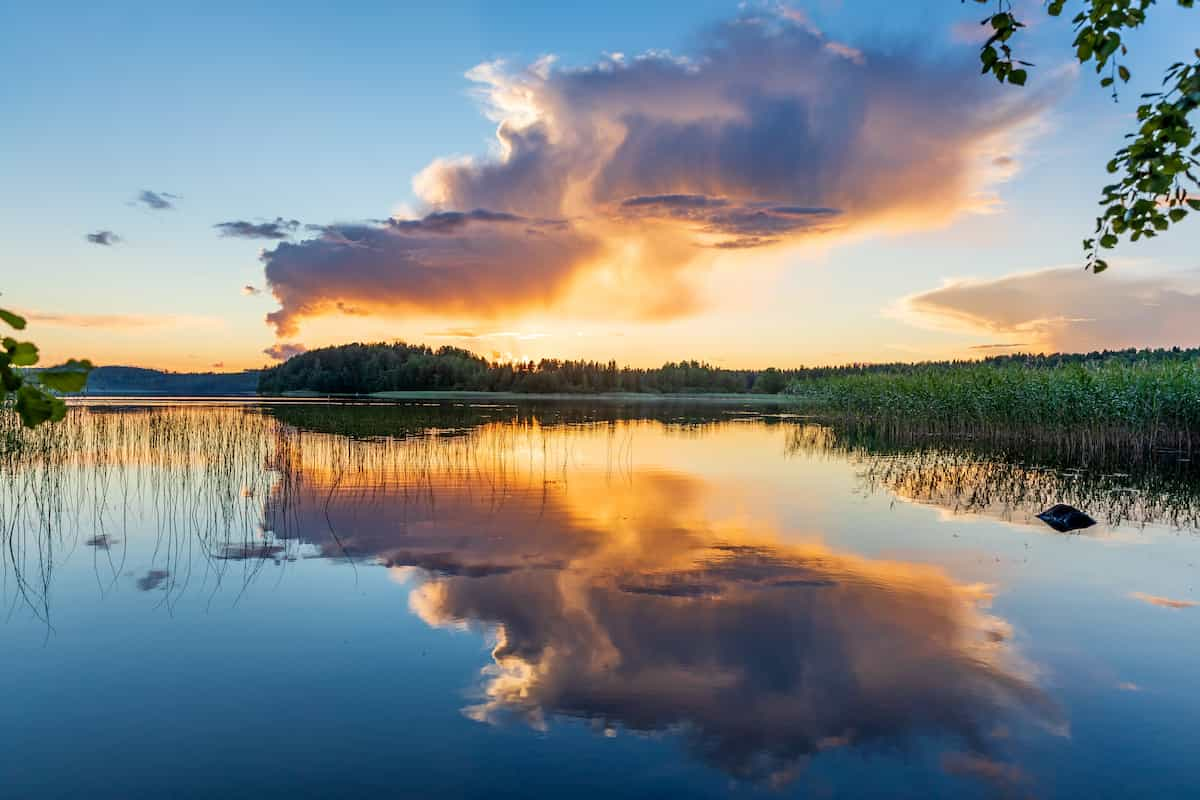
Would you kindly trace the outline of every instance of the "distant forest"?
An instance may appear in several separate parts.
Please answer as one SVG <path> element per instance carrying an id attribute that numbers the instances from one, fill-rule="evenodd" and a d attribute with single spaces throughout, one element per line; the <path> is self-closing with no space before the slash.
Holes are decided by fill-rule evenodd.
<path id="1" fill-rule="evenodd" d="M 1200 359 L 1200 349 L 1098 351 L 1086 354 L 1004 355 L 973 361 L 865 364 L 788 369 L 769 368 L 760 370 L 725 369 L 697 361 L 672 362 L 657 368 L 620 367 L 615 361 L 604 362 L 546 359 L 533 363 L 492 363 L 464 349 L 447 346 L 434 350 L 426 346 L 399 343 L 358 343 L 309 351 L 260 373 L 257 388 L 263 394 L 308 391 L 324 394 L 369 394 L 377 392 L 435 390 L 498 391 L 525 393 L 593 393 L 616 392 L 677 393 L 780 393 L 793 384 L 855 374 L 903 374 L 969 365 L 1024 366 L 1033 369 L 1049 369 L 1074 364 L 1182 361 Z"/>
<path id="2" fill-rule="evenodd" d="M 90 373 L 84 394 L 93 395 L 120 395 L 125 394 L 144 395 L 185 396 L 192 395 L 203 396 L 249 394 L 255 393 L 258 386 L 259 370 L 252 370 L 236 373 L 177 373 L 143 368 L 123 366 L 104 366 L 96 368 Z"/>

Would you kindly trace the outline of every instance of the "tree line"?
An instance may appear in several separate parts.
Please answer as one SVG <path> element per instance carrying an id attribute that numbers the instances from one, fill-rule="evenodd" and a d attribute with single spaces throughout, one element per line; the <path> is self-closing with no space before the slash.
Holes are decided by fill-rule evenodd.
<path id="1" fill-rule="evenodd" d="M 258 388 L 261 394 L 277 394 L 292 391 L 357 394 L 413 390 L 456 390 L 533 393 L 589 393 L 612 392 L 684 393 L 778 393 L 799 375 L 800 370 L 745 370 L 725 369 L 697 361 L 672 362 L 655 369 L 618 366 L 617 362 L 547 359 L 526 363 L 493 363 L 467 350 L 446 346 L 434 350 L 427 346 L 398 343 L 358 343 L 309 351 L 260 373 Z"/>
<path id="2" fill-rule="evenodd" d="M 907 363 L 900 362 L 783 369 L 725 369 L 700 361 L 669 362 L 658 368 L 619 367 L 617 362 L 547 359 L 526 363 L 493 363 L 465 349 L 445 346 L 435 350 L 427 346 L 396 343 L 358 343 L 312 350 L 260 373 L 257 390 L 263 394 L 308 391 L 324 394 L 365 394 L 394 391 L 449 390 L 531 393 L 605 393 L 610 392 L 776 394 L 795 384 L 838 376 L 881 373 L 896 374 L 970 366 L 1023 366 L 1032 369 L 1051 369 L 1071 364 L 1194 361 L 1200 357 L 1200 348 L 1147 350 L 1097 351 L 1082 354 L 1000 355 L 978 360 Z"/>

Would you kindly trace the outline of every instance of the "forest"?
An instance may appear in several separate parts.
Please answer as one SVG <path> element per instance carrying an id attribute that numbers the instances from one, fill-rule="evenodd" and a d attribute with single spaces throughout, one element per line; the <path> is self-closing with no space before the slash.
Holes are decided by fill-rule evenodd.
<path id="1" fill-rule="evenodd" d="M 790 380 L 799 376 L 800 371 L 723 369 L 697 361 L 671 363 L 652 369 L 618 366 L 615 361 L 602 362 L 549 359 L 526 363 L 492 363 L 464 349 L 447 346 L 434 350 L 426 346 L 397 342 L 365 344 L 358 343 L 309 351 L 261 373 L 258 388 L 263 395 L 305 390 L 325 394 L 367 394 L 379 392 L 415 390 L 454 390 L 535 393 L 595 393 L 620 392 L 671 393 L 779 393 Z"/>
<path id="2" fill-rule="evenodd" d="M 393 343 L 358 343 L 312 350 L 259 373 L 259 393 L 312 392 L 322 394 L 370 394 L 379 392 L 446 390 L 533 393 L 596 393 L 625 392 L 660 393 L 804 394 L 806 387 L 833 379 L 858 375 L 895 376 L 953 372 L 968 368 L 1024 369 L 1042 371 L 1065 368 L 1168 363 L 1193 365 L 1200 356 L 1200 349 L 1098 351 L 1084 354 L 1005 355 L 973 360 L 909 363 L 888 363 L 794 368 L 728 369 L 697 361 L 670 362 L 656 368 L 621 367 L 614 361 L 603 362 L 550 359 L 526 363 L 493 363 L 464 349 L 447 346 L 435 350 L 427 346 Z"/>

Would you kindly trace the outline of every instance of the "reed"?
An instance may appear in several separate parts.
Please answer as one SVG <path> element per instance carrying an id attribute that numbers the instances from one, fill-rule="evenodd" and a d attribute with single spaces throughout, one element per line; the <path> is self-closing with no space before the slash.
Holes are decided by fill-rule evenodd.
<path id="1" fill-rule="evenodd" d="M 794 381 L 786 392 L 803 410 L 835 418 L 864 420 L 910 428 L 917 424 L 931 433 L 1041 441 L 1108 443 L 1145 450 L 1166 447 L 1190 451 L 1200 424 L 1200 371 L 1194 361 L 1181 359 L 1131 363 L 1115 361 L 1032 368 L 1018 363 L 999 365 L 964 364 L 919 366 L 905 371 L 831 375 Z"/>

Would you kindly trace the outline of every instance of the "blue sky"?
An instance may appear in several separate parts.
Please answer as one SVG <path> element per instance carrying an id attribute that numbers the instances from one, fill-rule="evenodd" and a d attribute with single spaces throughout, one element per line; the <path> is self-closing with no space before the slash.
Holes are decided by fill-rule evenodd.
<path id="1" fill-rule="evenodd" d="M 974 45 L 962 39 L 988 7 L 943 0 L 907 3 L 819 1 L 745 8 L 726 2 L 584 4 L 519 3 L 359 4 L 352 12 L 321 4 L 205 4 L 201 10 L 150 3 L 11 5 L 0 33 L 0 144 L 0 224 L 4 302 L 32 315 L 31 331 L 51 358 L 91 354 L 97 361 L 192 369 L 257 367 L 277 335 L 263 317 L 280 307 L 257 254 L 277 243 L 220 237 L 212 226 L 223 221 L 286 218 L 323 226 L 470 208 L 435 208 L 413 188 L 413 178 L 438 157 L 496 157 L 497 121 L 481 113 L 480 85 L 463 76 L 473 66 L 501 59 L 516 70 L 552 53 L 561 69 L 590 67 L 610 54 L 701 53 L 714 26 L 748 14 L 797 19 L 828 41 L 868 51 L 864 79 L 883 62 L 934 61 L 940 70 L 972 69 Z M 749 366 L 970 355 L 974 346 L 1028 338 L 1035 347 L 1200 344 L 1200 334 L 1187 335 L 1200 231 L 1187 222 L 1161 241 L 1122 247 L 1104 278 L 1078 274 L 1078 293 L 1068 284 L 1060 315 L 980 314 L 1018 289 L 1025 296 L 1065 285 L 1036 274 L 1012 283 L 1012 275 L 1080 264 L 1079 240 L 1089 232 L 1104 164 L 1131 121 L 1138 91 L 1154 86 L 1165 65 L 1195 47 L 1197 15 L 1163 3 L 1130 42 L 1134 83 L 1114 105 L 1088 68 L 1070 77 L 1067 21 L 1047 19 L 1036 3 L 1016 4 L 1033 22 L 1022 51 L 1037 65 L 1022 98 L 1041 104 L 1035 118 L 1012 130 L 1014 174 L 970 189 L 993 197 L 991 214 L 959 209 L 930 223 L 868 225 L 681 267 L 671 278 L 697 290 L 703 301 L 663 316 L 583 309 L 557 290 L 536 303 L 481 309 L 466 301 L 447 311 L 432 300 L 401 296 L 385 304 L 358 303 L 349 315 L 328 311 L 343 302 L 336 283 L 320 282 L 321 306 L 282 338 L 312 347 L 346 340 L 395 337 L 468 346 L 499 357 L 586 356 L 643 364 L 690 356 Z M 1105 320 L 1117 297 L 1135 295 L 1147 321 L 1165 317 L 1153 309 L 1169 304 L 1171 324 L 1151 330 Z M 905 299 L 966 279 L 976 280 L 967 308 L 936 293 L 915 307 Z M 134 201 L 143 189 L 178 195 L 171 209 L 153 210 Z M 122 240 L 108 247 L 87 242 L 86 233 L 113 230 Z"/>

